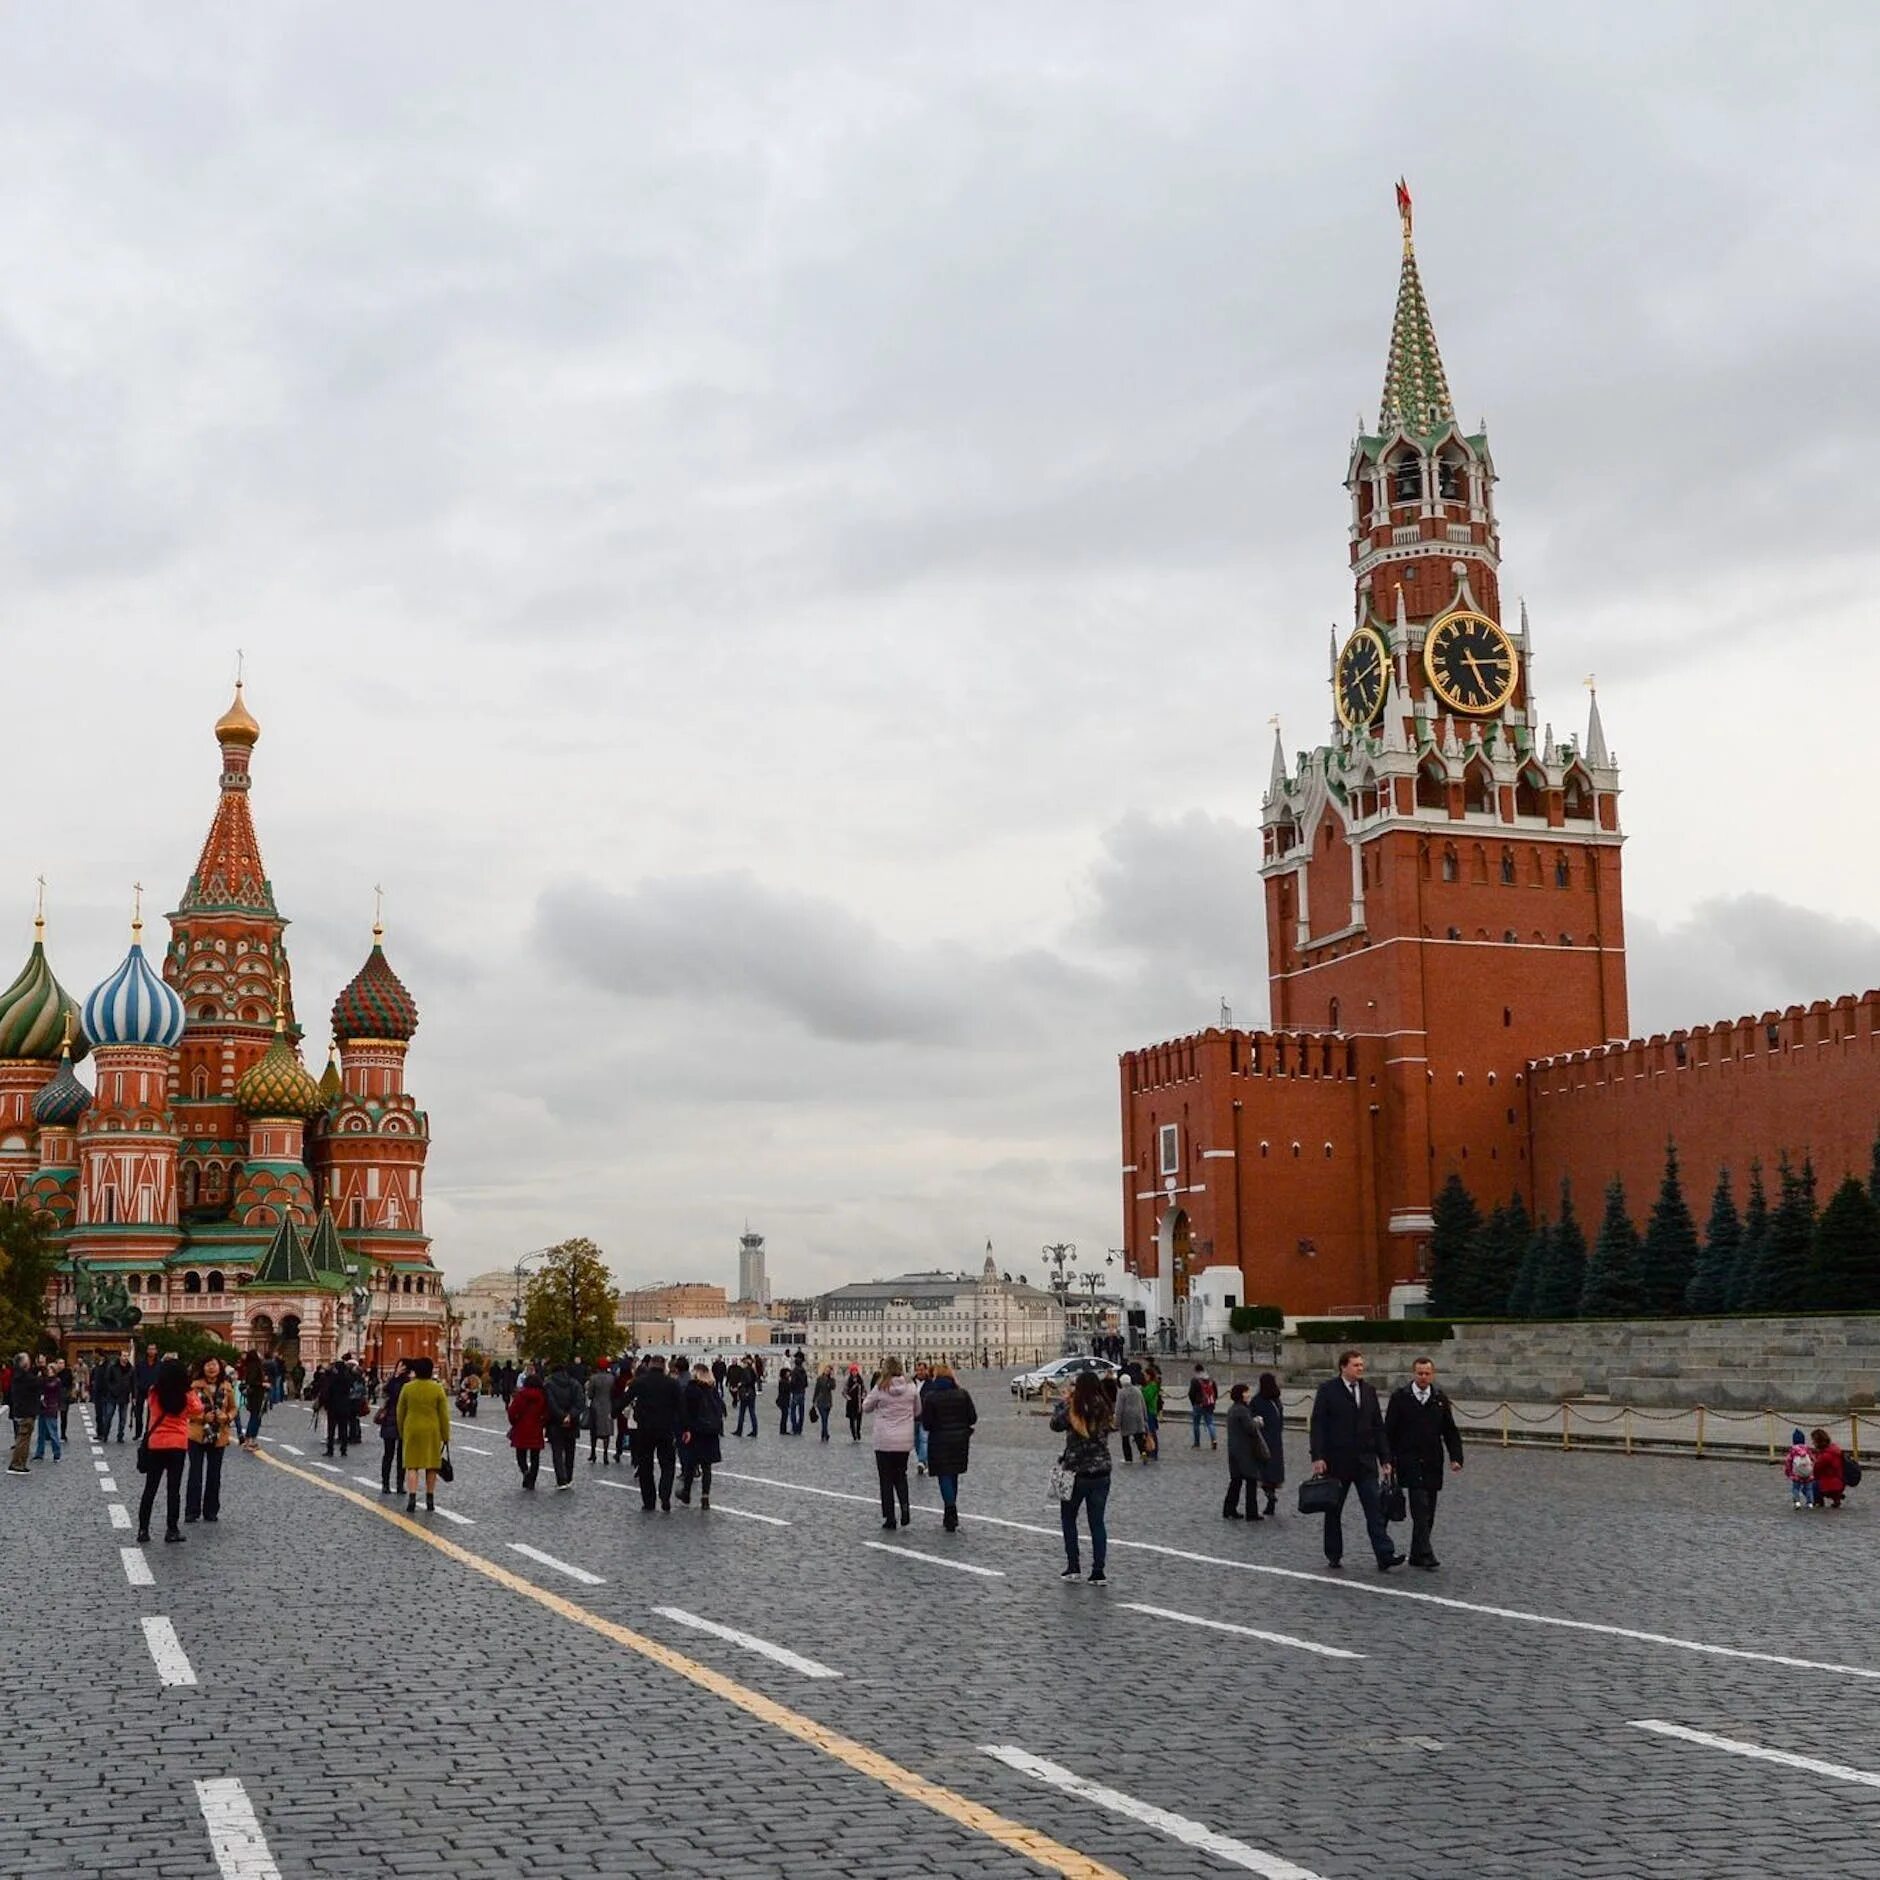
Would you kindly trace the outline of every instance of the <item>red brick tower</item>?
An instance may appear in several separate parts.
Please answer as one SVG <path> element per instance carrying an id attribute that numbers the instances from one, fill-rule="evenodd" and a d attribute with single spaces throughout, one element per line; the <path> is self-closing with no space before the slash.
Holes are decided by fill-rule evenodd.
<path id="1" fill-rule="evenodd" d="M 1512 631 L 1503 619 L 1493 466 L 1485 433 L 1457 425 L 1412 247 L 1409 195 L 1399 185 L 1403 262 L 1377 432 L 1355 440 L 1348 465 L 1354 626 L 1332 656 L 1334 739 L 1288 766 L 1277 747 L 1262 823 L 1273 1029 L 1308 1029 L 1382 1041 L 1384 1080 L 1375 1176 L 1386 1236 L 1385 1267 L 1404 1272 L 1404 1244 L 1428 1233 L 1430 1196 L 1452 1168 L 1488 1200 L 1529 1188 L 1523 1067 L 1528 1059 L 1627 1034 L 1617 777 L 1594 702 L 1585 743 L 1558 741 L 1536 711 L 1525 607 Z"/>
<path id="2" fill-rule="evenodd" d="M 179 1056 L 174 1111 L 182 1143 L 178 1166 L 182 1216 L 216 1220 L 228 1218 L 249 1152 L 249 1123 L 236 1094 L 240 1082 L 273 1044 L 277 979 L 281 985 L 287 1041 L 298 1042 L 282 919 L 264 869 L 249 803 L 251 759 L 261 732 L 237 683 L 234 701 L 213 728 L 221 755 L 218 802 L 209 832 L 179 908 L 169 916 L 172 936 L 163 964 L 164 977 L 184 1001 L 187 1025 Z"/>

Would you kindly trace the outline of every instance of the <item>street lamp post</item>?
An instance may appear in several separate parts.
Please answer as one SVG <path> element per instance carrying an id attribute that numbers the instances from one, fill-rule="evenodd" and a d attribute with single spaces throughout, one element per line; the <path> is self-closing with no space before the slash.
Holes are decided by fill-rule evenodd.
<path id="1" fill-rule="evenodd" d="M 522 1304 L 521 1291 L 525 1269 L 529 1262 L 550 1255 L 555 1249 L 551 1247 L 542 1247 L 528 1252 L 519 1257 L 513 1268 L 513 1281 L 511 1321 L 516 1336 L 518 1360 L 522 1355 L 520 1349 L 520 1340 L 524 1315 Z"/>
<path id="2" fill-rule="evenodd" d="M 342 1268 L 349 1288 L 355 1348 L 363 1365 L 368 1358 L 365 1335 L 370 1316 L 371 1295 L 369 1282 L 361 1283 L 361 1270 L 357 1264 L 349 1263 Z"/>

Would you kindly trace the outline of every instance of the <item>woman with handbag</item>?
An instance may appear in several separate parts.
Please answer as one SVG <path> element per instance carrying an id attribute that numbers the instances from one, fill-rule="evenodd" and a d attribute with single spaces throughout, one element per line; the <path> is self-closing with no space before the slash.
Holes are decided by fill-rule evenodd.
<path id="1" fill-rule="evenodd" d="M 435 1487 L 443 1464 L 450 1431 L 450 1403 L 444 1387 L 434 1376 L 434 1360 L 426 1356 L 413 1360 L 413 1375 L 399 1395 L 396 1414 L 398 1435 L 402 1444 L 407 1492 L 406 1513 L 416 1512 L 416 1494 L 420 1473 L 425 1477 L 425 1510 L 435 1511 Z"/>
<path id="2" fill-rule="evenodd" d="M 1277 1494 L 1285 1479 L 1283 1446 L 1284 1436 L 1284 1407 L 1279 1384 L 1274 1373 L 1266 1372 L 1259 1377 L 1251 1408 L 1261 1424 L 1266 1447 L 1266 1455 L 1259 1468 L 1259 1483 L 1265 1498 L 1265 1516 L 1277 1519 Z"/>
<path id="3" fill-rule="evenodd" d="M 861 1404 L 862 1413 L 874 1415 L 873 1441 L 884 1529 L 895 1529 L 897 1504 L 899 1527 L 911 1525 L 908 1479 L 908 1464 L 912 1449 L 920 1401 L 918 1389 L 904 1374 L 900 1358 L 891 1355 L 884 1359 L 876 1384 L 867 1393 Z"/>
<path id="4" fill-rule="evenodd" d="M 145 1434 L 138 1451 L 138 1461 L 145 1478 L 140 1504 L 137 1535 L 139 1544 L 150 1540 L 149 1525 L 160 1483 L 166 1490 L 166 1543 L 180 1543 L 185 1539 L 178 1524 L 183 1473 L 190 1436 L 190 1421 L 201 1405 L 190 1388 L 189 1374 L 180 1360 L 172 1356 L 161 1360 L 145 1405 Z"/>
<path id="5" fill-rule="evenodd" d="M 1236 1382 L 1231 1389 L 1227 1420 L 1229 1483 L 1222 1510 L 1224 1519 L 1262 1519 L 1259 1502 L 1259 1468 L 1268 1455 L 1262 1424 L 1247 1400 L 1247 1385 Z M 1248 1511 L 1243 1518 L 1239 1507 L 1244 1484 Z"/>
<path id="6" fill-rule="evenodd" d="M 1107 1530 L 1104 1517 L 1111 1484 L 1111 1459 L 1107 1440 L 1111 1422 L 1108 1400 L 1093 1372 L 1078 1373 L 1069 1395 L 1053 1411 L 1050 1427 L 1065 1436 L 1065 1445 L 1057 1466 L 1060 1482 L 1060 1514 L 1067 1564 L 1060 1577 L 1066 1580 L 1081 1579 L 1077 1517 L 1080 1508 L 1087 1510 L 1092 1552 L 1091 1585 L 1106 1582 Z"/>
<path id="7" fill-rule="evenodd" d="M 223 1455 L 238 1416 L 236 1393 L 220 1359 L 212 1355 L 201 1360 L 193 1387 L 194 1398 L 201 1408 L 190 1413 L 184 1522 L 218 1522 Z"/>

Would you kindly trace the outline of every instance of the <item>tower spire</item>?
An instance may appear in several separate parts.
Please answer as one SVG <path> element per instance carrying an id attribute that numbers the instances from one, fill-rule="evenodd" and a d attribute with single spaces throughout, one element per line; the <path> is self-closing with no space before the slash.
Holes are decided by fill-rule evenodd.
<path id="1" fill-rule="evenodd" d="M 1597 698 L 1596 682 L 1593 675 L 1588 675 L 1586 682 L 1590 697 L 1589 721 L 1585 756 L 1589 765 L 1598 768 L 1610 768 L 1611 760 Z"/>
<path id="2" fill-rule="evenodd" d="M 1397 185 L 1397 204 L 1403 231 L 1403 250 L 1400 280 L 1380 409 L 1379 431 L 1387 436 L 1400 428 L 1424 437 L 1454 419 L 1454 410 L 1417 267 L 1412 235 L 1412 204 L 1407 185 L 1400 179 Z"/>

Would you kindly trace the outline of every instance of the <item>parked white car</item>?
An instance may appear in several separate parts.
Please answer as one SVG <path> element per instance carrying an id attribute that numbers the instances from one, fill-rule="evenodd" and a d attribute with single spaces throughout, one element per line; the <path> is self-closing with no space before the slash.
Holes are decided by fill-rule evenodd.
<path id="1" fill-rule="evenodd" d="M 1120 1368 L 1110 1360 L 1084 1355 L 1076 1355 L 1058 1359 L 1032 1370 L 1016 1374 L 1009 1383 L 1012 1393 L 1023 1400 L 1039 1395 L 1047 1387 L 1061 1387 L 1068 1384 L 1080 1372 L 1091 1371 L 1101 1377 L 1115 1375 Z"/>

